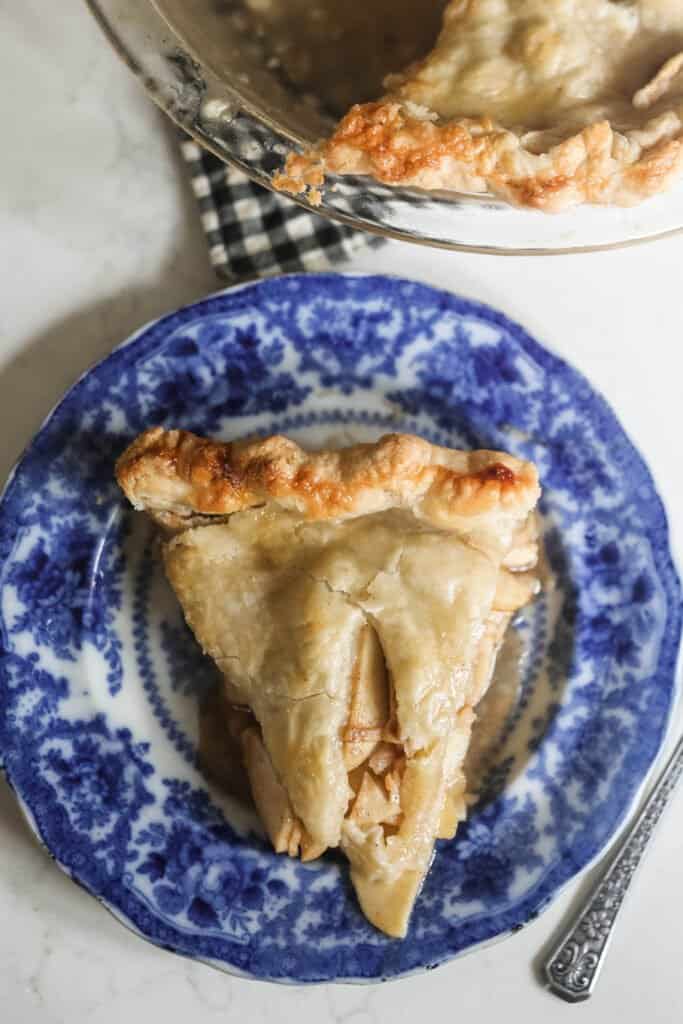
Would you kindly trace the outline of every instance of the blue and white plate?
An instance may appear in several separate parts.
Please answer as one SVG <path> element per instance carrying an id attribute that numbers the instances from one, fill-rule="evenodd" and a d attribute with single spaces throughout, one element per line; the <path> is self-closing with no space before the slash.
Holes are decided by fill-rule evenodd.
<path id="1" fill-rule="evenodd" d="M 666 517 L 647 468 L 610 410 L 585 379 L 495 310 L 413 282 L 376 276 L 308 275 L 264 281 L 219 294 L 149 325 L 81 379 L 52 414 L 14 471 L 0 508 L 0 747 L 5 772 L 34 830 L 61 866 L 136 932 L 160 945 L 244 975 L 290 982 L 381 979 L 436 965 L 486 940 L 514 931 L 535 916 L 570 878 L 595 857 L 627 814 L 663 739 L 673 698 L 680 625 L 680 588 L 669 550 Z M 388 939 L 366 922 L 356 905 L 343 861 L 332 854 L 306 865 L 273 854 L 253 817 L 204 780 L 196 765 L 198 698 L 215 683 L 214 669 L 200 655 L 162 576 L 149 524 L 128 509 L 113 480 L 114 459 L 132 437 L 154 423 L 227 438 L 280 431 L 308 443 L 372 438 L 387 430 L 412 431 L 444 444 L 507 449 L 537 462 L 544 485 L 542 512 L 546 560 L 544 592 L 509 632 L 497 679 L 483 712 L 471 769 L 483 796 L 453 842 L 441 842 L 405 941 Z"/>

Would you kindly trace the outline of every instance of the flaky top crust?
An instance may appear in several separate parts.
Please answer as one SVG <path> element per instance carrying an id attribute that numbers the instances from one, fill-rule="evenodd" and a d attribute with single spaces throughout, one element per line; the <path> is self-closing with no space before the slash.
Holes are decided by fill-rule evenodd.
<path id="1" fill-rule="evenodd" d="M 227 443 L 202 438 L 188 432 L 155 427 L 140 435 L 119 458 L 116 468 L 117 481 L 135 508 L 147 511 L 168 528 L 179 528 L 198 516 L 228 515 L 237 511 L 273 502 L 311 520 L 352 517 L 393 508 L 410 508 L 419 517 L 443 527 L 454 526 L 464 518 L 499 512 L 516 518 L 525 516 L 536 504 L 540 491 L 535 465 L 504 453 L 483 450 L 466 452 L 435 446 L 418 436 L 391 433 L 370 444 L 360 444 L 334 451 L 307 452 L 290 439 L 278 435 L 252 441 Z"/>

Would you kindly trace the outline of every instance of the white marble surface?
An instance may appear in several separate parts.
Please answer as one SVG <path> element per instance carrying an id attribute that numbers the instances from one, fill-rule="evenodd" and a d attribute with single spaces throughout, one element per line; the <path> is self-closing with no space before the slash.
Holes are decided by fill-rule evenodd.
<path id="1" fill-rule="evenodd" d="M 4 441 L 0 458 L 0 479 L 63 390 L 85 368 L 144 321 L 215 288 L 194 206 L 168 126 L 108 49 L 80 0 L 0 2 L 0 49 L 2 56 L 0 175 L 0 398 Z M 566 1006 L 542 989 L 536 978 L 536 959 L 587 882 L 572 887 L 543 917 L 513 938 L 424 976 L 384 986 L 280 988 L 237 980 L 155 949 L 129 933 L 59 872 L 32 840 L 4 783 L 0 783 L 0 1021 L 4 1024 L 112 1024 L 123 1019 L 174 1022 L 297 1020 L 301 1024 L 377 1024 L 448 1019 L 562 1021 L 674 1022 L 683 1018 L 683 987 L 680 980 L 683 918 L 678 912 L 683 848 L 683 795 L 677 798 L 626 908 L 596 996 L 581 1008 Z M 354 266 L 409 274 L 494 303 L 583 370 L 607 396 L 649 460 L 669 508 L 678 552 L 682 544 L 683 466 L 679 448 L 683 362 L 683 237 L 610 254 L 528 259 L 449 255 L 395 243 Z"/>

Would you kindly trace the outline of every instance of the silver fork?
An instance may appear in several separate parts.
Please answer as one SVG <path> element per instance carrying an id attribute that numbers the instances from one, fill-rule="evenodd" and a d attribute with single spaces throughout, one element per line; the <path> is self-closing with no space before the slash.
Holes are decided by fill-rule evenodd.
<path id="1" fill-rule="evenodd" d="M 656 785 L 606 873 L 598 883 L 553 954 L 545 964 L 545 973 L 550 989 L 559 996 L 570 1002 L 583 1001 L 592 995 L 610 943 L 617 917 L 636 871 L 648 847 L 656 826 L 683 773 L 683 736 L 678 742 Z"/>

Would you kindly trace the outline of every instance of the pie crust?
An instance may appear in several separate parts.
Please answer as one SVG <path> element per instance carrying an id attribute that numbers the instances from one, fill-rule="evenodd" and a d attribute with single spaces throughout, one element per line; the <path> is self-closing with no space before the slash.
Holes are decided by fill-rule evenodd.
<path id="1" fill-rule="evenodd" d="M 678 0 L 452 0 L 445 9 L 442 30 L 434 49 L 425 59 L 386 79 L 387 92 L 379 101 L 353 106 L 330 138 L 310 153 L 290 156 L 285 171 L 274 179 L 277 187 L 295 193 L 311 190 L 314 200 L 325 174 L 367 174 L 386 184 L 471 193 L 490 192 L 520 206 L 556 212 L 580 203 L 631 205 L 668 188 L 683 171 L 683 4 Z"/>

